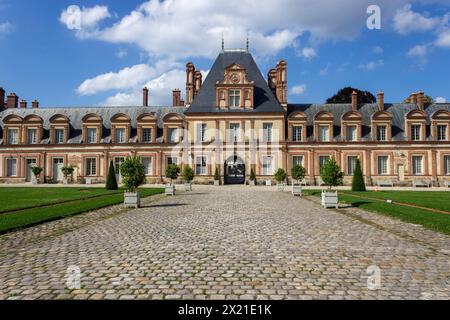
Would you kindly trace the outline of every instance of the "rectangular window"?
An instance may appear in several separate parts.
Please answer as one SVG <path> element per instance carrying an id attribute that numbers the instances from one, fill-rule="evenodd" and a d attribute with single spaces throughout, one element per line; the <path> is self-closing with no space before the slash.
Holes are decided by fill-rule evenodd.
<path id="1" fill-rule="evenodd" d="M 142 137 L 143 143 L 152 143 L 152 129 L 150 128 L 143 128 L 142 131 Z"/>
<path id="2" fill-rule="evenodd" d="M 240 124 L 236 123 L 231 123 L 230 126 L 229 130 L 230 134 L 230 142 L 235 143 L 233 142 L 238 142 L 240 138 L 239 131 L 240 133 Z"/>
<path id="3" fill-rule="evenodd" d="M 347 174 L 349 175 L 353 175 L 355 170 L 356 164 L 358 157 L 356 156 L 348 156 L 347 161 Z"/>
<path id="4" fill-rule="evenodd" d="M 273 158 L 270 156 L 265 156 L 264 158 L 263 156 L 262 167 L 263 175 L 268 176 L 273 175 Z"/>
<path id="5" fill-rule="evenodd" d="M 319 141 L 322 142 L 328 142 L 330 140 L 329 137 L 329 126 L 319 126 L 318 131 L 319 137 Z"/>
<path id="6" fill-rule="evenodd" d="M 168 131 L 169 129 L 168 135 L 169 143 L 178 143 L 179 141 L 178 132 L 178 128 L 169 128 Z"/>
<path id="7" fill-rule="evenodd" d="M 438 141 L 446 141 L 447 139 L 447 125 L 438 125 L 437 128 L 437 137 Z"/>
<path id="8" fill-rule="evenodd" d="M 167 165 L 169 165 L 173 164 L 178 165 L 178 158 L 176 157 L 168 157 L 167 160 Z"/>
<path id="9" fill-rule="evenodd" d="M 150 176 L 153 175 L 153 162 L 151 157 L 143 157 L 142 159 L 141 157 L 142 164 L 144 167 L 144 171 L 146 176 Z"/>
<path id="10" fill-rule="evenodd" d="M 206 138 L 207 124 L 200 123 L 202 124 L 197 124 L 197 142 L 202 142 L 202 143 L 206 141 Z"/>
<path id="11" fill-rule="evenodd" d="M 444 155 L 444 174 L 446 175 L 450 175 L 450 155 L 446 155 L 445 157 Z"/>
<path id="12" fill-rule="evenodd" d="M 421 140 L 421 125 L 412 125 L 411 128 L 411 140 L 413 141 L 417 141 Z"/>
<path id="13" fill-rule="evenodd" d="M 115 166 L 115 171 L 116 175 L 120 175 L 120 167 L 123 162 L 124 162 L 125 158 L 121 157 L 117 157 L 113 160 L 115 161 L 114 168 Z"/>
<path id="14" fill-rule="evenodd" d="M 273 124 L 271 123 L 263 123 L 263 142 L 272 142 L 273 136 Z"/>
<path id="15" fill-rule="evenodd" d="M 293 141 L 296 142 L 301 142 L 302 140 L 302 127 L 300 126 L 294 126 L 293 129 Z"/>
<path id="16" fill-rule="evenodd" d="M 115 141 L 113 141 L 117 144 L 120 143 L 125 143 L 126 141 L 126 129 L 124 128 L 115 128 Z"/>
<path id="17" fill-rule="evenodd" d="M 65 142 L 64 137 L 64 130 L 62 129 L 55 129 L 55 143 L 58 144 L 63 144 Z"/>
<path id="18" fill-rule="evenodd" d="M 377 141 L 387 141 L 387 127 L 385 126 L 378 126 L 376 127 L 377 131 Z"/>
<path id="19" fill-rule="evenodd" d="M 377 161 L 378 175 L 388 175 L 388 156 L 378 156 Z"/>
<path id="20" fill-rule="evenodd" d="M 324 164 L 325 166 L 325 164 L 330 158 L 330 156 L 319 156 L 319 171 L 321 174 Z"/>
<path id="21" fill-rule="evenodd" d="M 86 176 L 96 176 L 97 174 L 97 165 L 96 158 L 86 158 Z"/>
<path id="22" fill-rule="evenodd" d="M 207 171 L 207 166 L 206 157 L 197 157 L 196 160 L 196 175 L 206 175 Z"/>
<path id="23" fill-rule="evenodd" d="M 302 166 L 303 168 L 304 166 L 304 157 L 302 156 L 293 156 L 293 166 L 298 165 Z"/>
<path id="24" fill-rule="evenodd" d="M 88 144 L 92 144 L 97 143 L 97 128 L 87 128 L 87 142 Z"/>
<path id="25" fill-rule="evenodd" d="M 27 132 L 27 143 L 30 144 L 37 144 L 37 129 L 28 129 Z"/>
<path id="26" fill-rule="evenodd" d="M 347 141 L 357 141 L 357 126 L 347 126 Z"/>
<path id="27" fill-rule="evenodd" d="M 7 176 L 10 177 L 16 177 L 17 175 L 17 159 L 7 159 Z"/>
<path id="28" fill-rule="evenodd" d="M 423 156 L 413 156 L 412 159 L 412 167 L 413 175 L 422 175 L 423 173 Z"/>
<path id="29" fill-rule="evenodd" d="M 18 137 L 19 133 L 18 129 L 8 129 L 8 144 L 14 145 L 19 143 L 19 139 Z"/>
<path id="30" fill-rule="evenodd" d="M 240 108 L 240 103 L 241 91 L 239 90 L 229 90 L 229 107 L 232 108 Z"/>

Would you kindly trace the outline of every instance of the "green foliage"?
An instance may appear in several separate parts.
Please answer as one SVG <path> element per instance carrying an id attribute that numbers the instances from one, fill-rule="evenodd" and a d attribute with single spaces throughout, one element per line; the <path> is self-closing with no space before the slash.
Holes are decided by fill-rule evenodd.
<path id="1" fill-rule="evenodd" d="M 306 174 L 306 171 L 304 167 L 300 165 L 295 165 L 292 167 L 291 174 L 293 179 L 297 181 L 299 181 L 303 180 Z"/>
<path id="2" fill-rule="evenodd" d="M 170 179 L 172 184 L 174 179 L 176 180 L 178 177 L 180 173 L 180 168 L 175 164 L 171 164 L 167 166 L 166 171 L 166 177 Z"/>
<path id="3" fill-rule="evenodd" d="M 343 184 L 343 181 L 344 173 L 340 171 L 340 169 L 338 165 L 337 164 L 335 157 L 334 156 L 327 160 L 327 161 L 324 165 L 321 172 L 321 177 L 324 183 L 331 188 L 334 187 L 339 186 Z"/>
<path id="4" fill-rule="evenodd" d="M 73 175 L 75 168 L 72 166 L 65 166 L 61 168 L 61 170 L 65 178 L 67 179 L 68 177 Z"/>
<path id="5" fill-rule="evenodd" d="M 360 160 L 358 158 L 355 166 L 353 178 L 352 183 L 352 191 L 357 191 L 364 192 L 366 191 L 366 187 L 362 171 L 361 166 Z"/>
<path id="6" fill-rule="evenodd" d="M 280 168 L 280 169 L 277 170 L 274 176 L 275 180 L 279 183 L 281 183 L 285 181 L 287 177 L 285 170 Z"/>
<path id="7" fill-rule="evenodd" d="M 349 87 L 347 87 L 342 89 L 336 94 L 325 102 L 330 104 L 333 103 L 337 104 L 346 103 L 351 103 L 352 101 L 352 95 L 355 91 L 358 95 L 358 104 L 371 103 L 375 103 L 376 99 L 374 95 L 368 91 L 363 91 L 355 88 Z"/>
<path id="8" fill-rule="evenodd" d="M 435 98 L 434 100 L 431 96 L 428 95 L 425 95 L 424 99 L 424 103 L 427 104 L 431 104 L 435 102 Z M 404 100 L 404 103 L 412 103 L 411 98 L 412 97 L 409 97 Z"/>
<path id="9" fill-rule="evenodd" d="M 113 161 L 111 160 L 108 173 L 106 184 L 106 189 L 109 190 L 118 190 L 118 185 L 116 177 L 116 174 Z"/>
<path id="10" fill-rule="evenodd" d="M 37 177 L 43 172 L 43 168 L 39 167 L 34 167 L 31 169 L 33 173 L 35 176 L 36 177 Z"/>
<path id="11" fill-rule="evenodd" d="M 250 181 L 256 181 L 256 177 L 255 173 L 253 169 L 251 169 L 250 176 Z"/>
<path id="12" fill-rule="evenodd" d="M 214 180 L 216 181 L 220 181 L 221 176 L 220 176 L 218 168 L 215 169 Z"/>
<path id="13" fill-rule="evenodd" d="M 189 183 L 193 180 L 195 175 L 193 170 L 189 165 L 185 165 L 183 169 L 182 176 L 183 180 L 187 183 Z"/>
<path id="14" fill-rule="evenodd" d="M 127 190 L 127 191 L 132 192 L 136 192 L 138 187 L 142 185 L 145 181 L 145 169 L 141 162 L 140 157 L 129 157 L 120 165 L 120 172 L 122 176 L 122 180 L 123 184 Z"/>

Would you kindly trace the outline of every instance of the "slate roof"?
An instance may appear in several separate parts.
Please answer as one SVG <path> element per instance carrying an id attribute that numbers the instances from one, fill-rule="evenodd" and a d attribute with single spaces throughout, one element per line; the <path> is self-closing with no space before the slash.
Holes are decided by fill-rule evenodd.
<path id="1" fill-rule="evenodd" d="M 307 131 L 308 141 L 314 140 L 313 133 L 314 116 L 320 111 L 324 111 L 332 113 L 334 118 L 334 140 L 337 141 L 341 140 L 341 119 L 344 114 L 352 110 L 351 104 L 288 104 L 288 116 L 296 111 L 303 111 L 307 116 Z M 398 103 L 396 104 L 385 104 L 385 111 L 392 113 L 392 141 L 401 141 L 405 140 L 405 119 L 407 114 L 411 111 L 417 109 L 417 105 L 411 104 Z M 358 111 L 362 117 L 362 141 L 371 141 L 371 116 L 379 110 L 377 104 L 365 104 L 358 107 Z M 434 104 L 428 105 L 425 109 L 427 116 L 427 125 L 431 124 L 431 116 L 436 112 L 440 110 L 445 110 L 450 111 L 450 104 Z M 427 139 L 431 134 L 427 129 Z"/>
<path id="2" fill-rule="evenodd" d="M 217 81 L 223 81 L 225 69 L 231 65 L 236 63 L 242 66 L 246 69 L 247 77 L 249 81 L 254 81 L 255 96 L 254 97 L 254 109 L 244 111 L 249 113 L 258 112 L 282 112 L 284 111 L 271 90 L 250 53 L 244 50 L 229 51 L 225 50 L 219 54 L 208 75 L 203 84 L 199 93 L 194 99 L 186 114 L 195 113 L 216 113 L 221 112 L 225 113 L 236 112 L 242 112 L 242 110 L 216 110 L 216 93 L 215 86 Z"/>

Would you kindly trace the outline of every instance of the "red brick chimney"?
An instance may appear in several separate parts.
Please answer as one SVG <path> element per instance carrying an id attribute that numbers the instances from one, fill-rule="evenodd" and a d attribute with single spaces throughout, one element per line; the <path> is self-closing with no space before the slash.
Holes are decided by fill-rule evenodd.
<path id="1" fill-rule="evenodd" d="M 417 100 L 417 105 L 420 110 L 424 110 L 425 108 L 425 95 L 423 91 L 421 91 L 418 93 Z"/>
<path id="2" fill-rule="evenodd" d="M 275 95 L 276 93 L 277 70 L 275 69 L 271 69 L 268 73 L 268 83 L 269 87 L 272 91 Z"/>
<path id="3" fill-rule="evenodd" d="M 27 101 L 25 100 L 21 100 L 20 104 L 20 108 L 22 109 L 26 109 L 27 107 Z"/>
<path id="4" fill-rule="evenodd" d="M 5 104 L 5 91 L 1 86 L 0 88 L 0 109 L 4 108 Z"/>
<path id="5" fill-rule="evenodd" d="M 10 93 L 7 98 L 7 108 L 18 108 L 18 104 L 19 98 L 15 93 Z"/>
<path id="6" fill-rule="evenodd" d="M 186 78 L 187 76 L 186 85 L 186 106 L 188 107 L 191 105 L 194 98 L 195 84 L 194 86 L 195 78 L 195 67 L 193 63 L 189 61 L 186 66 Z"/>
<path id="7" fill-rule="evenodd" d="M 33 100 L 35 101 L 32 101 L 32 108 L 34 109 L 38 109 L 39 107 L 39 102 L 37 100 Z"/>
<path id="8" fill-rule="evenodd" d="M 418 94 L 416 93 L 412 93 L 410 97 L 410 103 L 413 104 L 417 104 L 417 102 Z"/>
<path id="9" fill-rule="evenodd" d="M 143 90 L 143 106 L 148 107 L 149 99 L 149 89 L 146 87 L 144 87 Z"/>
<path id="10" fill-rule="evenodd" d="M 378 110 L 380 111 L 384 111 L 384 105 L 385 103 L 384 98 L 384 94 L 381 90 L 378 94 L 377 101 L 378 99 Z"/>
<path id="11" fill-rule="evenodd" d="M 194 97 L 198 94 L 202 86 L 202 75 L 200 71 L 195 71 L 195 84 L 194 93 Z"/>
<path id="12" fill-rule="evenodd" d="M 181 107 L 184 106 L 184 103 L 182 103 L 183 101 L 181 99 L 181 90 L 177 88 L 173 90 L 173 106 L 177 107 Z"/>
<path id="13" fill-rule="evenodd" d="M 353 91 L 352 96 L 352 109 L 353 111 L 357 111 L 358 109 L 358 95 L 356 91 Z"/>

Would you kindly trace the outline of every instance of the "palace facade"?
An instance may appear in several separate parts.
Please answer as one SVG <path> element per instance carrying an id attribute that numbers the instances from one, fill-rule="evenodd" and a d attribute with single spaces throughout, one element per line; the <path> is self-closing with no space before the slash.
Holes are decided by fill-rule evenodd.
<path id="1" fill-rule="evenodd" d="M 0 87 L 0 183 L 21 183 L 31 181 L 31 167 L 38 166 L 44 169 L 40 179 L 48 183 L 57 183 L 63 181 L 62 166 L 74 166 L 74 181 L 87 184 L 104 183 L 111 159 L 117 168 L 126 157 L 135 155 L 141 157 L 149 183 L 165 182 L 165 170 L 168 164 L 189 165 L 196 171 L 196 183 L 212 183 L 215 170 L 219 171 L 225 184 L 246 183 L 253 168 L 260 183 L 272 178 L 274 171 L 282 167 L 289 173 L 293 164 L 301 164 L 306 168 L 307 176 L 304 183 L 310 185 L 321 185 L 320 168 L 330 156 L 335 156 L 345 175 L 345 184 L 350 183 L 356 160 L 360 159 L 366 181 L 370 186 L 378 184 L 448 186 L 450 182 L 450 104 L 426 104 L 423 92 L 411 95 L 411 103 L 385 103 L 383 92 L 378 93 L 378 102 L 374 104 L 358 104 L 358 96 L 353 93 L 352 104 L 290 104 L 287 98 L 287 62 L 281 61 L 264 78 L 250 53 L 245 50 L 224 50 L 219 55 L 204 82 L 201 74 L 192 63 L 188 63 L 185 102 L 179 89 L 173 90 L 173 106 L 148 106 L 152 95 L 146 87 L 143 91 L 143 105 L 134 107 L 40 108 L 38 101 L 33 101 L 30 107 L 13 92 L 5 97 L 5 91 Z"/>

